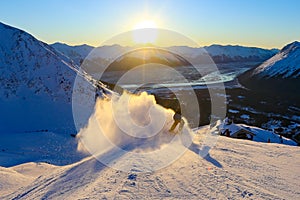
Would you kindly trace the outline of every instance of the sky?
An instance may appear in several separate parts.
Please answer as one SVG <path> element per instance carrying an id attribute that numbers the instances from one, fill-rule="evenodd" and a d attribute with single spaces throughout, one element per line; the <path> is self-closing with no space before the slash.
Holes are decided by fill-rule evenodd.
<path id="1" fill-rule="evenodd" d="M 157 28 L 167 29 L 175 31 L 188 37 L 195 41 L 201 46 L 211 45 L 212 44 L 254 46 L 266 48 L 281 48 L 287 44 L 296 40 L 300 41 L 300 1 L 296 0 L 147 0 L 35 0 L 2 0 L 0 3 L 0 21 L 26 31 L 43 41 L 48 43 L 61 42 L 72 45 L 87 44 L 94 46 L 98 46 L 102 44 L 113 36 L 131 30 L 144 20 L 155 22 Z"/>

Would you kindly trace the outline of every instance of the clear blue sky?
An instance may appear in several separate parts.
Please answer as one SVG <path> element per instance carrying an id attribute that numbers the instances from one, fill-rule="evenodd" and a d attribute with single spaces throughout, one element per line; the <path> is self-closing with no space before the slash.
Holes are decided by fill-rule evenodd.
<path id="1" fill-rule="evenodd" d="M 143 19 L 150 19 L 156 21 L 159 27 L 176 31 L 192 38 L 201 45 L 220 44 L 236 44 L 250 46 L 256 46 L 270 48 L 274 47 L 279 48 L 292 41 L 300 39 L 300 1 L 296 0 L 147 0 L 39 0 L 0 0 L 0 21 L 13 26 L 20 28 L 29 32 L 39 39 L 49 43 L 53 43 L 59 41 L 74 45 L 84 43 L 96 46 L 108 39 L 112 36 L 129 30 L 133 28 L 134 24 Z"/>

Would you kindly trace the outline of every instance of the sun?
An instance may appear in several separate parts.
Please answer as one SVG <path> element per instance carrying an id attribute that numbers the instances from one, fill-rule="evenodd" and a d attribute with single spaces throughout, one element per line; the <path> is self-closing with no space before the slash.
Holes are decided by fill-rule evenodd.
<path id="1" fill-rule="evenodd" d="M 138 44 L 154 43 L 157 37 L 157 25 L 155 21 L 151 20 L 146 20 L 138 22 L 134 27 L 133 34 L 133 41 Z"/>
<path id="2" fill-rule="evenodd" d="M 151 28 L 157 28 L 157 25 L 155 21 L 151 20 L 145 20 L 138 22 L 134 27 L 134 29 L 138 29 Z"/>

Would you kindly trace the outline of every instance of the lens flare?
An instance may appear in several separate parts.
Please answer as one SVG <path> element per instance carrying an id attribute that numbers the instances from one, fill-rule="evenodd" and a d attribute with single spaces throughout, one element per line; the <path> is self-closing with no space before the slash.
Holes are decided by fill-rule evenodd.
<path id="1" fill-rule="evenodd" d="M 138 44 L 141 44 L 154 43 L 157 37 L 157 29 L 156 31 L 157 26 L 156 22 L 155 22 L 151 20 L 145 20 L 138 23 L 134 26 L 133 35 L 133 41 Z"/>

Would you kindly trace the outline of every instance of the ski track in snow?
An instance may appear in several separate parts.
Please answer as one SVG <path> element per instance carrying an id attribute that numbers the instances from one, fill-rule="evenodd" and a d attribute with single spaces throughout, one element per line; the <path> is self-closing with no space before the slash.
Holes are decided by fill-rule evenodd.
<path id="1" fill-rule="evenodd" d="M 56 167 L 43 163 L 36 165 L 28 163 L 10 168 L 0 168 L 1 180 L 0 185 L 6 185 L 2 180 L 9 181 L 22 178 L 24 181 L 17 186 L 10 188 L 0 187 L 0 199 L 160 199 L 164 198 L 169 199 L 299 199 L 300 195 L 299 188 L 299 178 L 298 169 L 300 165 L 299 157 L 300 148 L 277 144 L 270 144 L 220 137 L 216 145 L 204 159 L 197 154 L 201 144 L 201 129 L 194 143 L 184 155 L 169 166 L 158 171 L 145 173 L 140 173 L 138 168 L 134 168 L 129 172 L 124 172 L 107 167 L 92 157 L 88 157 L 71 165 Z M 12 180 L 3 178 L 3 173 L 8 170 L 15 173 Z M 30 178 L 30 174 L 36 178 Z M 41 171 L 37 172 L 38 166 Z M 10 194 L 6 193 L 10 190 Z"/>

